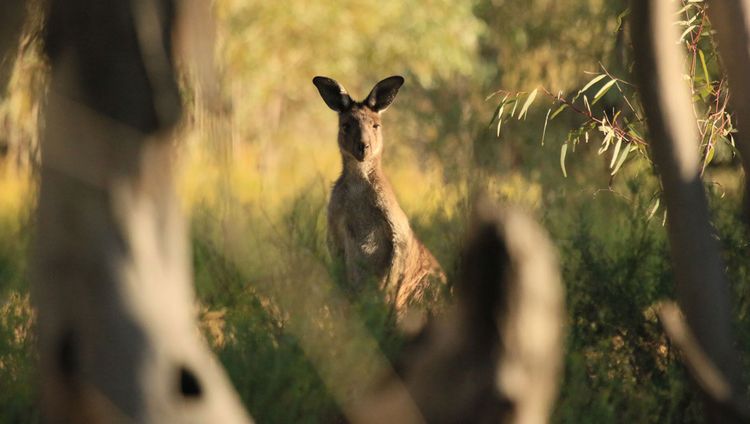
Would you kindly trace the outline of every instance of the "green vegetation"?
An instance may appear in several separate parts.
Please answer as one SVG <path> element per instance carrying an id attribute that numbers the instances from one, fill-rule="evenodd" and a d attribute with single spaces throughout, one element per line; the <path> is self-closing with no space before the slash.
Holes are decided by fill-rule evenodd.
<path id="1" fill-rule="evenodd" d="M 691 381 L 655 317 L 653 306 L 674 295 L 659 190 L 645 146 L 621 160 L 634 135 L 647 140 L 633 88 L 604 76 L 586 89 L 593 115 L 626 130 L 621 146 L 587 116 L 565 110 L 553 119 L 559 90 L 569 101 L 604 69 L 621 81 L 629 80 L 629 41 L 621 21 L 627 18 L 623 2 L 555 0 L 404 1 L 375 6 L 358 0 L 314 5 L 299 1 L 216 0 L 222 92 L 231 107 L 216 113 L 201 109 L 203 99 L 186 84 L 187 122 L 179 133 L 179 184 L 192 229 L 193 264 L 202 326 L 250 412 L 260 422 L 332 422 L 340 413 L 324 375 L 291 329 L 296 317 L 307 314 L 309 325 L 324 325 L 330 310 L 308 310 L 297 302 L 319 288 L 316 282 L 334 282 L 324 290 L 335 292 L 342 266 L 330 258 L 325 245 L 325 206 L 330 187 L 340 167 L 335 140 L 336 116 L 321 103 L 310 79 L 319 73 L 343 80 L 354 97 L 361 97 L 380 78 L 399 72 L 408 79 L 397 100 L 384 116 L 384 167 L 416 232 L 452 276 L 455 272 L 467 217 L 469 193 L 482 188 L 494 199 L 521 205 L 543 222 L 559 249 L 567 293 L 568 331 L 565 374 L 553 420 L 557 422 L 701 422 L 700 402 Z M 30 168 L 8 157 L 0 162 L 0 422 L 37 422 L 34 391 L 32 319 L 27 297 L 28 249 L 34 189 Z M 740 215 L 741 172 L 731 144 L 731 127 L 720 126 L 726 111 L 715 103 L 728 93 L 709 36 L 698 35 L 697 65 L 689 69 L 698 115 L 714 117 L 715 126 L 704 121 L 705 182 L 733 289 L 739 348 L 750 371 L 750 246 Z M 30 81 L 24 70 L 42 71 L 33 50 L 21 54 L 8 95 L 1 99 L 0 122 L 14 131 L 16 145 L 35 146 L 34 116 L 39 80 Z M 397 354 L 400 342 L 390 329 L 384 307 L 374 293 L 355 300 L 352 309 L 379 344 L 387 358 Z M 517 98 L 503 109 L 501 135 L 497 137 L 498 103 Z M 693 5 L 683 26 L 700 10 Z M 283 293 L 297 293 L 289 300 L 278 298 Z M 485 101 L 498 88 L 508 90 Z M 532 91 L 536 97 L 524 107 Z"/>

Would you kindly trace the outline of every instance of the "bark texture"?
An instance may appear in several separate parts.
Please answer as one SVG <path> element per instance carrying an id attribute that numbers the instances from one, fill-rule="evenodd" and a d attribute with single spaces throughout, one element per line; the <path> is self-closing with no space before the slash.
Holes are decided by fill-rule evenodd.
<path id="1" fill-rule="evenodd" d="M 724 390 L 708 392 L 707 412 L 710 422 L 730 422 L 737 419 L 737 409 L 742 387 L 739 356 L 735 349 L 731 326 L 731 308 L 728 283 L 717 242 L 712 232 L 704 189 L 700 177 L 697 128 L 693 117 L 688 89 L 683 78 L 683 60 L 679 45 L 674 41 L 680 38 L 673 23 L 676 10 L 673 2 L 658 0 L 632 0 L 632 34 L 636 63 L 636 76 L 649 125 L 652 156 L 661 179 L 668 215 L 667 228 L 677 287 L 678 302 L 684 312 L 691 339 L 695 339 L 695 346 L 703 352 L 722 380 Z M 693 360 L 693 367 L 701 367 Z"/>
<path id="2" fill-rule="evenodd" d="M 177 4 L 168 0 L 53 0 L 50 5 L 45 46 L 52 68 L 42 148 L 41 185 L 38 204 L 32 285 L 32 295 L 38 314 L 38 334 L 42 415 L 47 422 L 149 422 L 242 423 L 250 421 L 226 376 L 197 330 L 186 228 L 174 190 L 171 168 L 172 150 L 168 135 L 180 114 L 180 102 L 171 59 L 171 35 Z"/>

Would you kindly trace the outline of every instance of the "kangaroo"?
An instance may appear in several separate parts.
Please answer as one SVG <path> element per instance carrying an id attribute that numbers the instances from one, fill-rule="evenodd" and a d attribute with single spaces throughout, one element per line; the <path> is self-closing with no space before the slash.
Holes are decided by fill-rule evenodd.
<path id="1" fill-rule="evenodd" d="M 338 144 L 342 159 L 342 173 L 334 184 L 328 207 L 328 243 L 332 254 L 344 260 L 348 289 L 361 290 L 367 281 L 375 279 L 386 294 L 386 300 L 395 307 L 398 317 L 402 317 L 407 305 L 421 303 L 427 306 L 435 302 L 446 280 L 445 275 L 434 257 L 415 235 L 404 212 L 399 205 L 392 188 L 382 169 L 381 163 L 383 147 L 381 115 L 392 103 L 405 79 L 400 76 L 392 76 L 377 83 L 364 101 L 358 102 L 353 100 L 341 84 L 330 78 L 317 76 L 313 81 L 325 103 L 339 115 Z"/>
<path id="2" fill-rule="evenodd" d="M 508 207 L 499 208 L 483 197 L 475 203 L 469 234 L 465 240 L 451 304 L 426 322 L 405 344 L 394 365 L 399 377 L 388 375 L 371 387 L 352 414 L 363 423 L 482 423 L 541 424 L 547 422 L 554 406 L 563 365 L 565 306 L 557 253 L 546 232 L 524 212 Z"/>

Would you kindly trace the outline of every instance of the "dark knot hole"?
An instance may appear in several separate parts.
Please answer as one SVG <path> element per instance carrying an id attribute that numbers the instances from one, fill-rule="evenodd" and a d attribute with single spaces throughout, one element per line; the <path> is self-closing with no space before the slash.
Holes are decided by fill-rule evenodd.
<path id="1" fill-rule="evenodd" d="M 79 366 L 77 352 L 77 343 L 75 335 L 72 330 L 68 329 L 63 332 L 59 342 L 57 356 L 57 365 L 62 375 L 66 378 L 71 378 L 78 372 Z"/>
<path id="2" fill-rule="evenodd" d="M 194 399 L 199 398 L 202 394 L 202 388 L 200 383 L 196 376 L 187 367 L 183 366 L 179 368 L 179 386 L 181 395 L 185 398 L 190 399 Z"/>

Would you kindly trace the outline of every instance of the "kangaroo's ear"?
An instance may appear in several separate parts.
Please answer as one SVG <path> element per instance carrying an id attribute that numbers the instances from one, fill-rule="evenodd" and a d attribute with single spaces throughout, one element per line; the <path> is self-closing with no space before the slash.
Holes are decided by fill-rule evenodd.
<path id="1" fill-rule="evenodd" d="M 391 76 L 377 83 L 365 100 L 365 103 L 373 110 L 377 112 L 383 112 L 388 108 L 395 98 L 400 88 L 404 82 L 404 78 L 400 76 Z"/>
<path id="2" fill-rule="evenodd" d="M 334 111 L 341 112 L 349 108 L 352 103 L 352 99 L 347 92 L 344 87 L 334 80 L 327 77 L 317 76 L 313 78 L 313 83 L 317 88 L 326 104 Z"/>

